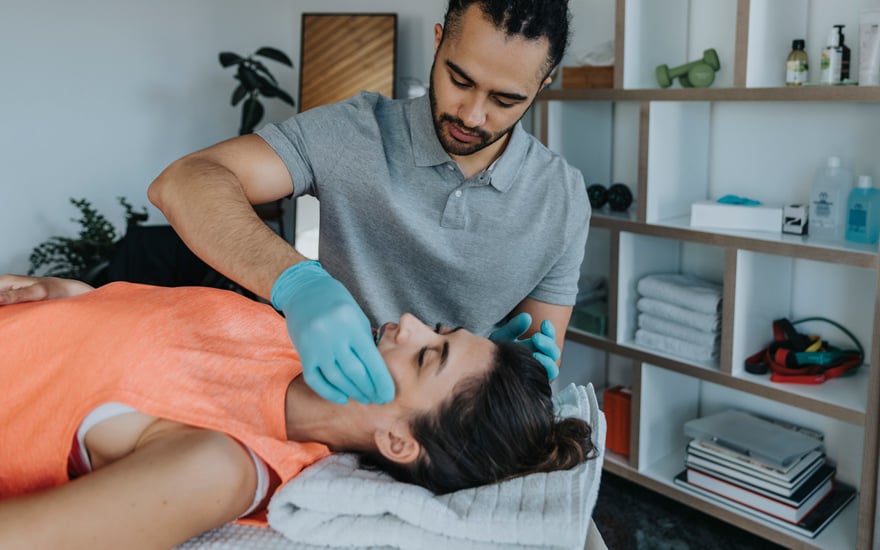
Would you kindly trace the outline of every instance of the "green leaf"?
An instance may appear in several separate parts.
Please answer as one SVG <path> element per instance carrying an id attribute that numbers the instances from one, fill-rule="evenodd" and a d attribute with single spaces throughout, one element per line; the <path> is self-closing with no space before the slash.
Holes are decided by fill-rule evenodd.
<path id="1" fill-rule="evenodd" d="M 276 88 L 277 97 L 286 103 L 291 106 L 295 106 L 295 103 L 292 97 L 287 93 L 279 88 Z"/>
<path id="2" fill-rule="evenodd" d="M 258 72 L 262 73 L 270 80 L 277 85 L 277 81 L 275 78 L 264 64 L 256 60 L 251 60 L 253 66 Z"/>
<path id="3" fill-rule="evenodd" d="M 260 84 L 259 75 L 251 68 L 244 63 L 239 65 L 237 73 L 238 78 L 248 91 L 258 90 Z"/>
<path id="4" fill-rule="evenodd" d="M 232 96 L 231 103 L 232 106 L 236 106 L 246 95 L 247 91 L 246 87 L 240 84 L 241 85 L 237 86 Z"/>
<path id="5" fill-rule="evenodd" d="M 256 76 L 259 82 L 259 87 L 258 87 L 260 94 L 261 94 L 267 97 L 276 97 L 278 89 L 273 83 L 259 75 Z"/>
<path id="6" fill-rule="evenodd" d="M 277 49 L 269 47 L 262 47 L 256 51 L 254 55 L 259 55 L 273 60 L 286 65 L 292 67 L 293 65 L 289 57 L 281 51 Z"/>
<path id="7" fill-rule="evenodd" d="M 243 135 L 252 133 L 257 125 L 263 117 L 264 113 L 264 109 L 261 103 L 254 97 L 249 97 L 244 103 L 242 113 L 241 126 L 239 134 Z"/>
<path id="8" fill-rule="evenodd" d="M 240 56 L 232 52 L 221 52 L 219 55 L 219 61 L 222 67 L 226 68 L 227 67 L 240 63 L 244 59 Z"/>

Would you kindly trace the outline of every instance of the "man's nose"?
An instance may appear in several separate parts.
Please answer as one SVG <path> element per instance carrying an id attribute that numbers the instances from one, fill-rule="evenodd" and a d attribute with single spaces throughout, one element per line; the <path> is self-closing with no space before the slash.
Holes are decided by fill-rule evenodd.
<path id="1" fill-rule="evenodd" d="M 478 95 L 474 94 L 463 103 L 460 110 L 459 117 L 468 128 L 476 128 L 482 126 L 485 122 L 486 116 L 485 99 Z"/>

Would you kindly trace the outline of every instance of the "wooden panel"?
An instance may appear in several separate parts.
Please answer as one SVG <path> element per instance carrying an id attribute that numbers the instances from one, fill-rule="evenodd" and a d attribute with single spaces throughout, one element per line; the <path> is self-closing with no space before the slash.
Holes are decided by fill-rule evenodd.
<path id="1" fill-rule="evenodd" d="M 362 91 L 378 92 L 388 97 L 394 97 L 396 38 L 396 14 L 304 14 L 302 22 L 301 74 L 299 109 L 304 111 L 317 106 L 336 102 L 350 97 Z"/>

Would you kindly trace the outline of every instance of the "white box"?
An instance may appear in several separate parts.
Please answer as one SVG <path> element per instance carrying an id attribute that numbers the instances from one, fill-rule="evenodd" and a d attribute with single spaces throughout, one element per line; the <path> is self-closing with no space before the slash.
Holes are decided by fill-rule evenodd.
<path id="1" fill-rule="evenodd" d="M 690 226 L 695 227 L 702 227 L 722 229 L 764 231 L 780 233 L 782 231 L 783 215 L 783 207 L 755 206 L 725 204 L 710 200 L 694 202 L 691 206 Z"/>

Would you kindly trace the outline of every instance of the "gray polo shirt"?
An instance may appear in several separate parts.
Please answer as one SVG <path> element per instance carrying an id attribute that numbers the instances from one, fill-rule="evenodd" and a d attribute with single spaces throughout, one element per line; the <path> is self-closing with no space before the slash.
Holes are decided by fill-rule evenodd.
<path id="1" fill-rule="evenodd" d="M 374 325 L 395 320 L 406 311 L 426 322 L 463 327 L 485 336 L 526 297 L 553 304 L 574 305 L 587 234 L 590 208 L 581 174 L 516 124 L 505 152 L 490 168 L 468 180 L 441 146 L 434 129 L 427 96 L 409 100 L 390 100 L 377 94 L 363 93 L 340 103 L 311 109 L 279 124 L 269 124 L 257 132 L 285 161 L 294 182 L 295 196 L 311 194 L 320 201 L 319 259 L 324 268 L 348 288 Z"/>

